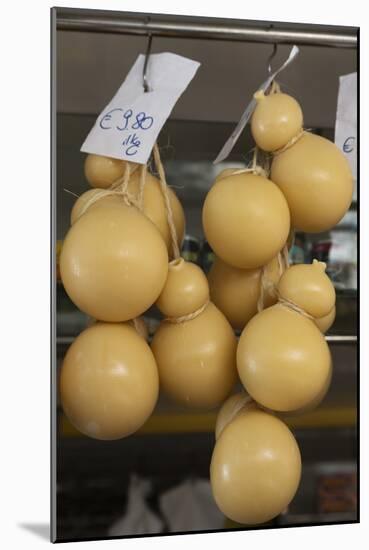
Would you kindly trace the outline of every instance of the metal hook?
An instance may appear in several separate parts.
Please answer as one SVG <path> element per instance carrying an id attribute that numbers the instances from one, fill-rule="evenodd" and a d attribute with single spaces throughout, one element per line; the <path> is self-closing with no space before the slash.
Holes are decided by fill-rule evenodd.
<path id="1" fill-rule="evenodd" d="M 273 44 L 273 50 L 271 54 L 268 59 L 268 73 L 271 74 L 272 72 L 271 62 L 274 58 L 276 56 L 277 50 L 277 44 L 275 41 Z M 275 26 L 271 23 L 268 30 L 271 31 L 272 31 L 274 27 Z"/>
<path id="2" fill-rule="evenodd" d="M 273 46 L 273 50 L 271 54 L 268 59 L 268 73 L 271 74 L 272 72 L 271 62 L 274 58 L 276 56 L 278 45 L 277 47 L 277 43 L 274 43 Z"/>
<path id="3" fill-rule="evenodd" d="M 145 58 L 143 70 L 143 84 L 144 92 L 146 93 L 150 91 L 149 85 L 147 77 L 147 71 L 148 63 L 151 51 L 152 39 L 153 38 L 151 33 L 149 33 L 148 36 L 148 40 Z"/>

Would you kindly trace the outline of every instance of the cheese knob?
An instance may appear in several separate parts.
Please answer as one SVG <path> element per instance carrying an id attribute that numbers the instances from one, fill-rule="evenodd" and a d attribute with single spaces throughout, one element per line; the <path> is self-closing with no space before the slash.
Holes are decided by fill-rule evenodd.
<path id="1" fill-rule="evenodd" d="M 251 133 L 258 147 L 265 151 L 271 152 L 282 148 L 301 132 L 303 124 L 303 114 L 299 103 L 292 97 L 283 93 L 277 93 L 265 96 L 263 92 L 259 91 L 254 96 L 257 101 L 257 104 L 252 116 L 251 123 Z"/>
<path id="2" fill-rule="evenodd" d="M 281 297 L 294 303 L 306 312 L 316 318 L 320 318 L 329 314 L 334 307 L 336 298 L 335 289 L 331 281 L 325 272 L 326 263 L 314 260 L 312 264 L 299 264 L 291 266 L 283 274 L 278 284 L 278 290 Z"/>
<path id="3" fill-rule="evenodd" d="M 91 187 L 100 188 L 108 188 L 118 179 L 124 175 L 126 161 L 100 155 L 92 154 L 88 154 L 85 160 L 84 169 L 85 176 Z M 133 169 L 136 163 L 130 163 Z"/>
<path id="4" fill-rule="evenodd" d="M 209 301 L 209 289 L 207 280 L 205 275 L 199 266 L 191 262 L 186 262 L 182 257 L 169 262 L 168 276 L 164 287 L 156 303 L 157 306 L 164 315 L 168 317 L 181 317 L 195 312 Z"/>

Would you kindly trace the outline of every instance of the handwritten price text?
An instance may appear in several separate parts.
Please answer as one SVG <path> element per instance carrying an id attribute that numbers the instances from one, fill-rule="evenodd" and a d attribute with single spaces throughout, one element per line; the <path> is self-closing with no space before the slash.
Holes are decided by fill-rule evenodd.
<path id="1" fill-rule="evenodd" d="M 99 122 L 99 125 L 102 130 L 116 130 L 120 132 L 135 130 L 139 131 L 141 130 L 145 131 L 151 128 L 154 122 L 153 117 L 149 116 L 144 112 L 140 112 L 134 115 L 132 109 L 125 110 L 120 108 L 116 108 L 111 110 L 102 117 Z M 125 155 L 132 156 L 136 154 L 141 144 L 138 134 L 135 132 L 125 136 L 122 142 L 122 146 L 125 150 Z"/>

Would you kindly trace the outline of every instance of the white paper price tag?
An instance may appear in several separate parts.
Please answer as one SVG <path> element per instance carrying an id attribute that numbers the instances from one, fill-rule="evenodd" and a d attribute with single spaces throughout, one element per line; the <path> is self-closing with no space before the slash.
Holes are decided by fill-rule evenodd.
<path id="1" fill-rule="evenodd" d="M 253 98 L 247 106 L 234 130 L 216 158 L 212 164 L 216 164 L 226 159 L 230 153 L 250 118 L 256 106 L 256 100 Z M 259 86 L 258 91 L 261 90 L 265 92 L 277 75 L 282 71 L 295 59 L 299 52 L 299 48 L 294 44 L 287 59 L 275 72 L 270 75 L 266 81 Z"/>
<path id="2" fill-rule="evenodd" d="M 131 161 L 142 164 L 146 164 L 159 133 L 178 99 L 190 83 L 201 63 L 170 53 L 150 54 L 147 70 L 147 78 L 149 85 L 149 91 L 145 93 L 143 86 L 143 69 L 145 56 L 140 54 L 120 88 L 109 103 L 100 114 L 82 146 L 80 151 Z"/>
<path id="3" fill-rule="evenodd" d="M 357 177 L 357 72 L 339 77 L 339 87 L 337 108 L 335 132 L 335 143 L 346 156 L 350 164 L 355 181 Z"/>

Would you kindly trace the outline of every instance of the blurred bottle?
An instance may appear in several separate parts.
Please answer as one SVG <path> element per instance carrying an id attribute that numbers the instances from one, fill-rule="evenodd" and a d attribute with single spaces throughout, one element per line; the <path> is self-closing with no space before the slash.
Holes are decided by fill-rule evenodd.
<path id="1" fill-rule="evenodd" d="M 214 253 L 209 244 L 207 241 L 204 241 L 202 246 L 201 253 L 200 264 L 202 268 L 205 273 L 208 273 L 214 261 L 215 257 Z"/>
<path id="2" fill-rule="evenodd" d="M 290 265 L 304 263 L 307 258 L 306 247 L 306 239 L 305 234 L 301 233 L 296 233 L 294 236 L 293 242 L 289 252 Z"/>
<path id="3" fill-rule="evenodd" d="M 187 261 L 195 263 L 200 265 L 200 244 L 199 239 L 190 235 L 186 234 L 183 241 L 181 254 L 183 258 Z"/>

